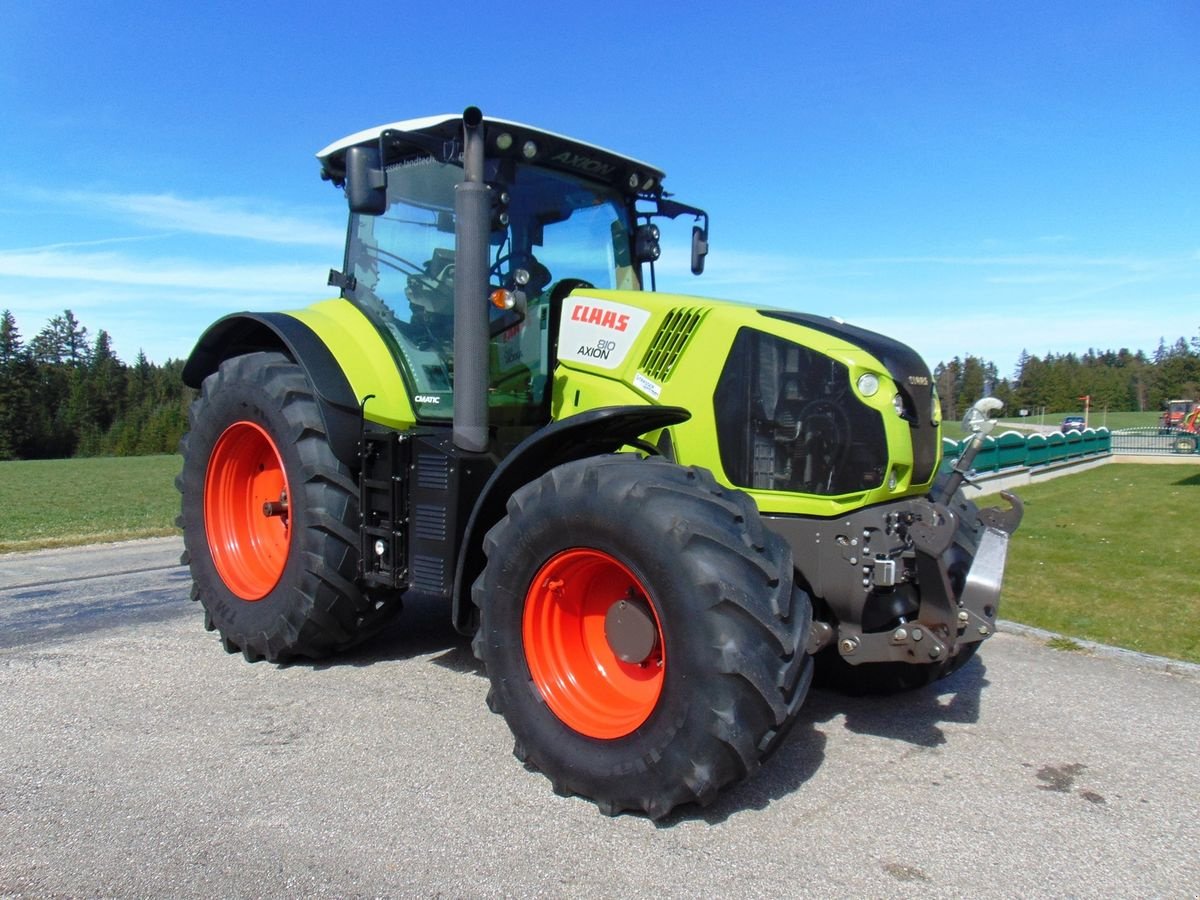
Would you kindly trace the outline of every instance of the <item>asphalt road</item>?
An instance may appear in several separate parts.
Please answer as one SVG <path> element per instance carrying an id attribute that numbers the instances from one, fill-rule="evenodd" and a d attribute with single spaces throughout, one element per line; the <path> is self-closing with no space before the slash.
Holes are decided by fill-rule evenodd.
<path id="1" fill-rule="evenodd" d="M 586 801 L 555 797 L 546 780 L 515 762 L 504 722 L 485 707 L 486 681 L 440 608 L 415 603 L 391 632 L 331 664 L 278 667 L 227 656 L 201 625 L 175 539 L 0 557 L 0 895 L 7 896 L 803 896 L 1200 896 L 1200 676 L 1165 672 L 1102 655 L 1054 651 L 1027 637 L 999 633 L 964 670 L 940 686 L 896 699 L 854 699 L 814 692 L 793 734 L 761 772 L 705 809 L 687 808 L 658 825 L 636 815 L 607 819 Z"/>

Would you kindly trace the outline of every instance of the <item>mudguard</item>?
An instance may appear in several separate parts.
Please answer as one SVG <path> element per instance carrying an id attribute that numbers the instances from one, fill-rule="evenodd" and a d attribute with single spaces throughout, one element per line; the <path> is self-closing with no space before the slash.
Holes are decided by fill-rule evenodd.
<path id="1" fill-rule="evenodd" d="M 684 408 L 634 405 L 598 408 L 554 422 L 529 436 L 508 455 L 486 483 L 472 510 L 461 546 L 454 584 L 452 618 L 455 627 L 465 635 L 472 632 L 473 608 L 468 597 L 471 585 L 484 567 L 483 538 L 487 531 L 504 516 L 508 499 L 518 489 L 556 466 L 579 459 L 612 453 L 636 441 L 641 435 L 686 421 L 692 414 Z"/>
<path id="2" fill-rule="evenodd" d="M 353 468 L 358 466 L 357 446 L 361 430 L 361 415 L 358 401 L 344 372 L 327 346 L 309 326 L 285 313 L 257 313 L 243 312 L 223 317 L 207 329 L 188 358 L 182 373 L 182 380 L 190 387 L 199 389 L 204 379 L 227 359 L 247 353 L 276 350 L 284 352 L 302 368 L 313 387 L 330 446 L 338 460 Z"/>

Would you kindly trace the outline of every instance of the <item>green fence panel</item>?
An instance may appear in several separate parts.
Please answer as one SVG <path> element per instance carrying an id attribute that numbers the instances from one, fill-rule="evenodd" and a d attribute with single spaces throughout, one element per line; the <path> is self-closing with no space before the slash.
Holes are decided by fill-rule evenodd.
<path id="1" fill-rule="evenodd" d="M 1084 450 L 1083 433 L 1076 431 L 1071 431 L 1064 436 L 1067 444 L 1067 458 L 1077 458 L 1083 455 Z"/>
<path id="2" fill-rule="evenodd" d="M 1025 465 L 1027 453 L 1027 441 L 1024 435 L 1010 431 L 1000 435 L 996 440 L 997 456 L 997 466 L 1001 469 Z"/>
<path id="3" fill-rule="evenodd" d="M 1026 440 L 1026 449 L 1025 464 L 1031 467 L 1045 465 L 1050 459 L 1050 446 L 1045 436 L 1041 434 L 1033 434 Z"/>
<path id="4" fill-rule="evenodd" d="M 1052 433 L 1047 440 L 1048 446 L 1048 452 L 1047 463 L 1052 463 L 1062 461 L 1067 458 L 1068 448 L 1066 437 L 1060 433 Z"/>

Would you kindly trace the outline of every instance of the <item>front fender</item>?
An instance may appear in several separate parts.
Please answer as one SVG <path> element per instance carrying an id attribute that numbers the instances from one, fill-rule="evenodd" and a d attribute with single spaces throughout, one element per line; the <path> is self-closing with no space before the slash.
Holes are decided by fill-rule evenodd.
<path id="1" fill-rule="evenodd" d="M 529 436 L 507 456 L 485 485 L 471 513 L 461 547 L 455 576 L 452 616 L 455 627 L 464 634 L 471 634 L 473 614 L 469 599 L 470 587 L 487 562 L 482 549 L 484 534 L 505 515 L 508 498 L 521 487 L 555 467 L 574 460 L 612 453 L 637 440 L 641 435 L 683 422 L 690 418 L 690 412 L 682 408 L 636 405 L 595 409 L 554 422 Z"/>

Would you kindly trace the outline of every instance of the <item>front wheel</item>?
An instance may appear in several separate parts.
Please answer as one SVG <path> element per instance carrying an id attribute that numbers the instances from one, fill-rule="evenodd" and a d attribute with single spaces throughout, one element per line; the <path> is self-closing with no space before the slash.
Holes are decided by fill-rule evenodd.
<path id="1" fill-rule="evenodd" d="M 620 454 L 567 463 L 520 489 L 510 498 L 506 517 L 487 534 L 484 547 L 489 562 L 472 590 L 481 618 L 473 648 L 489 672 L 491 707 L 503 714 L 514 735 L 516 756 L 547 774 L 558 792 L 587 796 L 609 815 L 633 808 L 658 819 L 683 802 L 709 803 L 720 789 L 754 771 L 791 725 L 811 681 L 812 661 L 805 651 L 812 610 L 808 596 L 794 587 L 790 547 L 763 526 L 749 497 L 719 486 L 708 472 Z"/>

